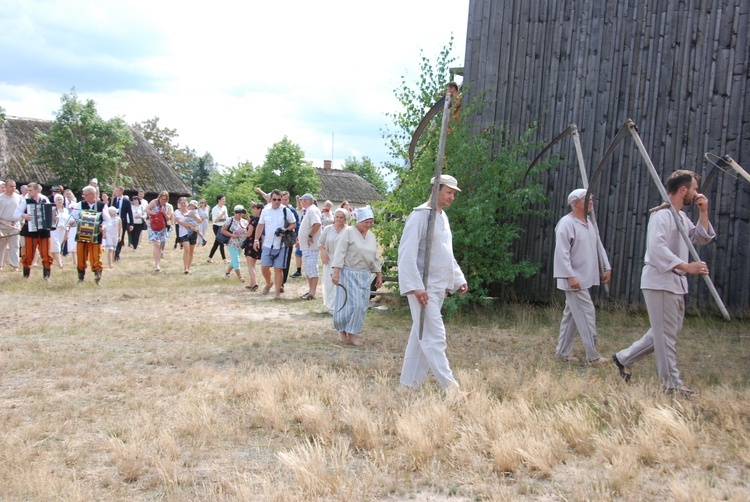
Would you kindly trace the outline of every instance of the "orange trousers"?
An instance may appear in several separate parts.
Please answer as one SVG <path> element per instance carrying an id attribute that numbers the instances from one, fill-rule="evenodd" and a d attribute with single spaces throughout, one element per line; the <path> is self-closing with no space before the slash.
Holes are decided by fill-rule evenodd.
<path id="1" fill-rule="evenodd" d="M 48 269 L 52 268 L 53 258 L 50 252 L 50 238 L 42 238 L 35 236 L 24 236 L 24 251 L 22 259 L 22 268 L 32 268 L 33 263 L 37 248 L 42 258 L 43 267 Z"/>
<path id="2" fill-rule="evenodd" d="M 103 269 L 101 256 L 102 252 L 102 246 L 98 243 L 77 242 L 76 252 L 77 250 L 77 268 L 80 272 L 86 270 L 87 261 L 89 262 L 92 271 L 100 271 Z"/>

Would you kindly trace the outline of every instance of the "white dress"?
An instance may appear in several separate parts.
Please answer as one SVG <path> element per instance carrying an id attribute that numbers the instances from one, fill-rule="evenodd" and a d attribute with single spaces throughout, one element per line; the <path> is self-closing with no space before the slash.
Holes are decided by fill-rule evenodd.
<path id="1" fill-rule="evenodd" d="M 114 217 L 107 221 L 103 222 L 103 225 L 106 229 L 106 235 L 103 242 L 103 246 L 105 250 L 116 250 L 118 241 L 118 232 L 119 226 L 121 219 L 118 217 Z"/>
<path id="2" fill-rule="evenodd" d="M 66 226 L 69 218 L 69 211 L 63 208 L 60 212 L 55 208 L 54 210 L 58 216 L 57 225 L 55 229 L 51 231 L 50 235 L 51 239 L 50 243 L 51 247 L 50 251 L 53 253 L 60 253 L 62 245 L 65 239 Z"/>
<path id="3" fill-rule="evenodd" d="M 335 303 L 335 287 L 332 281 L 332 268 L 331 264 L 333 259 L 336 246 L 336 242 L 340 233 L 336 231 L 334 225 L 329 225 L 320 232 L 319 246 L 323 246 L 327 252 L 329 257 L 329 263 L 323 265 L 323 303 L 329 310 L 333 310 Z M 342 231 L 348 227 L 344 226 Z"/>

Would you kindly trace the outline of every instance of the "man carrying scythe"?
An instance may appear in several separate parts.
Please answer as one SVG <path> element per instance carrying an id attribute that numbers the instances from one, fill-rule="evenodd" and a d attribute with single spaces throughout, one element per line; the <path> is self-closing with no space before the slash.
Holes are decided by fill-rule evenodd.
<path id="1" fill-rule="evenodd" d="M 459 390 L 446 356 L 446 335 L 441 312 L 441 308 L 447 291 L 458 292 L 463 296 L 468 290 L 467 282 L 453 255 L 452 236 L 448 219 L 443 210 L 451 205 L 459 188 L 455 177 L 442 174 L 452 92 L 449 88 L 443 101 L 443 115 L 435 176 L 431 180 L 432 187 L 430 200 L 414 210 L 407 219 L 399 245 L 398 256 L 399 286 L 401 294 L 408 297 L 413 323 L 405 353 L 400 381 L 402 389 L 410 390 L 419 387 L 431 370 L 449 397 L 462 399 L 470 395 Z M 418 127 L 410 149 L 410 159 L 412 159 L 413 147 L 420 132 Z"/>
<path id="2" fill-rule="evenodd" d="M 448 219 L 443 210 L 451 205 L 459 188 L 454 177 L 447 175 L 441 175 L 438 183 L 433 177 L 431 183 L 437 192 L 436 214 L 431 242 L 431 259 L 429 263 L 429 283 L 423 281 L 427 250 L 428 221 L 431 207 L 429 201 L 415 208 L 406 221 L 398 251 L 399 286 L 401 294 L 408 298 L 413 321 L 409 339 L 405 352 L 400 382 L 402 386 L 409 388 L 419 387 L 431 369 L 446 393 L 452 394 L 458 391 L 459 386 L 453 375 L 446 354 L 446 334 L 441 312 L 442 305 L 447 291 L 456 292 L 463 296 L 468 290 L 467 281 L 453 255 L 452 236 Z M 423 308 L 425 312 L 423 332 L 420 337 L 420 319 Z"/>
<path id="3" fill-rule="evenodd" d="M 695 392 L 683 384 L 677 367 L 676 354 L 677 337 L 681 331 L 684 315 L 684 296 L 689 291 L 686 274 L 707 275 L 709 271 L 706 263 L 702 261 L 689 262 L 689 246 L 681 237 L 677 222 L 669 211 L 662 209 L 652 214 L 648 224 L 645 262 L 641 278 L 641 288 L 647 306 L 650 328 L 645 335 L 629 347 L 615 353 L 612 357 L 626 383 L 632 378 L 632 365 L 650 353 L 655 353 L 657 371 L 660 382 L 666 392 L 677 393 L 686 397 Z M 708 217 L 708 199 L 698 191 L 698 175 L 688 170 L 676 170 L 667 180 L 666 185 L 669 201 L 693 243 L 705 244 L 717 237 Z M 693 224 L 681 208 L 695 202 L 700 211 L 700 219 L 697 225 Z"/>

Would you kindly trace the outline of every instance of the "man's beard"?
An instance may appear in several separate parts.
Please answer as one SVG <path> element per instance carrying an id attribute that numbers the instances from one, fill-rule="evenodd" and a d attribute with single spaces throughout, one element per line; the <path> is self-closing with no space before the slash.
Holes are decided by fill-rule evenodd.
<path id="1" fill-rule="evenodd" d="M 690 198 L 688 194 L 687 193 L 683 199 L 683 205 L 691 205 L 694 199 L 694 196 Z"/>

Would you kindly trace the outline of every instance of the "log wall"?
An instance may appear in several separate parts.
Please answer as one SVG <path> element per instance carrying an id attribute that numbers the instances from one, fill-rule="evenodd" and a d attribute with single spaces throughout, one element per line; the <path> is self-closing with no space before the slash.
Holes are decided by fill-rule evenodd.
<path id="1" fill-rule="evenodd" d="M 573 122 L 578 126 L 589 176 L 602 158 L 612 138 L 627 118 L 633 119 L 663 181 L 676 168 L 692 169 L 705 177 L 711 167 L 704 159 L 704 153 L 728 154 L 750 171 L 750 41 L 750 3 L 746 0 L 624 0 L 616 3 L 591 0 L 470 0 L 464 75 L 465 100 L 484 95 L 487 106 L 474 120 L 482 126 L 503 122 L 518 137 L 533 120 L 541 124 L 536 140 L 546 143 Z M 596 187 L 597 215 L 603 240 L 613 266 L 612 298 L 628 303 L 642 302 L 639 288 L 649 209 L 662 201 L 632 140 L 622 142 Z M 747 310 L 750 305 L 750 185 L 720 173 L 705 191 L 710 203 L 710 218 L 718 233 L 716 242 L 698 249 L 701 256 L 709 264 L 717 290 L 731 310 Z M 531 279 L 518 281 L 513 290 L 517 297 L 528 300 L 546 300 L 556 295 L 552 275 L 555 222 L 567 211 L 565 198 L 572 189 L 582 186 L 572 140 L 567 138 L 553 150 L 562 158 L 557 168 L 540 177 L 547 190 L 549 217 L 530 218 L 522 225 L 529 230 L 515 250 L 517 255 L 541 264 L 541 271 Z M 692 278 L 689 304 L 707 308 L 713 304 L 705 284 Z"/>

